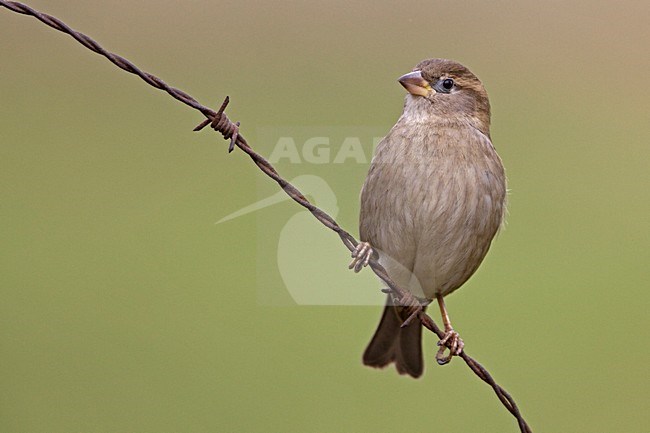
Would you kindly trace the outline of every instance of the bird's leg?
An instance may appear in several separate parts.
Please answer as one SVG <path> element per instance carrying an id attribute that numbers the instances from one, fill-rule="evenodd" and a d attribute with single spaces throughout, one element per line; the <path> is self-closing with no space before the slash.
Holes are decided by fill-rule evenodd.
<path id="1" fill-rule="evenodd" d="M 464 343 L 457 332 L 453 329 L 442 295 L 438 294 L 436 296 L 439 306 L 445 330 L 445 336 L 437 343 L 440 347 L 436 355 L 436 359 L 439 365 L 444 365 L 450 362 L 453 356 L 457 356 L 463 351 Z M 444 356 L 444 351 L 448 345 L 450 352 L 448 356 Z"/>
<path id="2" fill-rule="evenodd" d="M 351 256 L 353 259 L 349 265 L 349 269 L 353 269 L 356 274 L 364 267 L 368 265 L 370 259 L 373 255 L 374 251 L 368 242 L 360 242 L 355 249 L 351 254 Z"/>

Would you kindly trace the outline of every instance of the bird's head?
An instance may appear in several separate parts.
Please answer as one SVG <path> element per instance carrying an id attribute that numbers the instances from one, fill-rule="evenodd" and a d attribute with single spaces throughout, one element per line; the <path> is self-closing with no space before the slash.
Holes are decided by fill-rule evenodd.
<path id="1" fill-rule="evenodd" d="M 408 92 L 404 110 L 404 116 L 427 120 L 430 116 L 431 121 L 468 122 L 485 134 L 489 136 L 490 119 L 490 106 L 487 93 L 481 82 L 469 69 L 457 62 L 445 59 L 428 59 L 419 63 L 411 72 L 400 77 L 398 81 L 405 87 Z"/>

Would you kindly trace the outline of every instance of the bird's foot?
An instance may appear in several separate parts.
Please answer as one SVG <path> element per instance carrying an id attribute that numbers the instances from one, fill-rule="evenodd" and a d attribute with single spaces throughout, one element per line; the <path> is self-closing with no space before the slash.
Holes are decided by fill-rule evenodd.
<path id="1" fill-rule="evenodd" d="M 370 259 L 373 255 L 374 251 L 368 242 L 360 242 L 355 249 L 351 254 L 351 256 L 353 259 L 349 265 L 349 269 L 353 269 L 355 273 L 358 273 L 361 269 L 369 264 Z"/>
<path id="2" fill-rule="evenodd" d="M 439 365 L 444 365 L 450 362 L 453 356 L 457 356 L 461 354 L 464 347 L 464 343 L 457 332 L 451 328 L 445 330 L 445 336 L 436 344 L 440 347 L 436 355 L 436 360 Z M 449 355 L 444 354 L 446 348 L 449 348 Z"/>

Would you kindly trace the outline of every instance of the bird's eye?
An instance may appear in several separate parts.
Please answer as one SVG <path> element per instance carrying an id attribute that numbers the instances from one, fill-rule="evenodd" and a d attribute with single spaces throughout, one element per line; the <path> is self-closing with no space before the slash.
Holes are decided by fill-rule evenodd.
<path id="1" fill-rule="evenodd" d="M 454 83 L 453 79 L 447 78 L 442 81 L 442 87 L 446 90 L 451 90 L 454 85 Z"/>

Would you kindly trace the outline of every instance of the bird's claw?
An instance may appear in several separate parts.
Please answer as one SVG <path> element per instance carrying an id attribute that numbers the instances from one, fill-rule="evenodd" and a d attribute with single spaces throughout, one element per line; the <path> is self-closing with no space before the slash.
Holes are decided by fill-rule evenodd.
<path id="1" fill-rule="evenodd" d="M 451 328 L 446 330 L 445 335 L 437 344 L 440 347 L 436 355 L 436 360 L 439 365 L 444 365 L 450 362 L 453 356 L 457 356 L 461 354 L 464 347 L 464 343 L 457 332 Z M 449 348 L 449 355 L 444 354 L 446 348 Z"/>
<path id="2" fill-rule="evenodd" d="M 355 249 L 351 254 L 351 256 L 353 259 L 349 265 L 349 269 L 353 269 L 355 273 L 360 272 L 362 268 L 368 265 L 370 260 L 374 253 L 374 251 L 368 242 L 360 242 Z"/>

